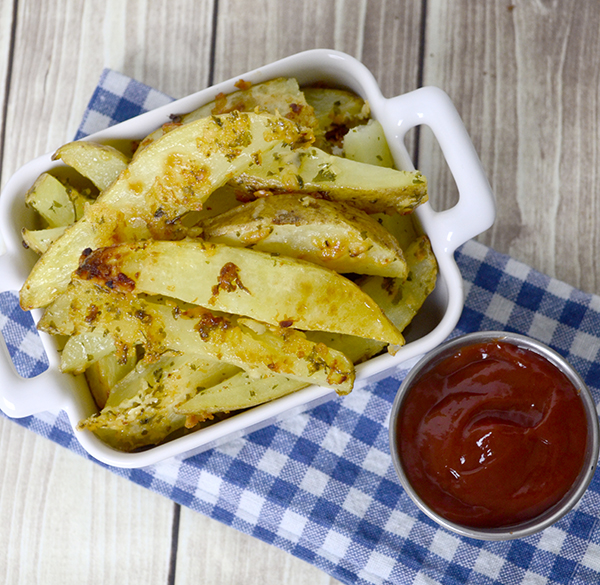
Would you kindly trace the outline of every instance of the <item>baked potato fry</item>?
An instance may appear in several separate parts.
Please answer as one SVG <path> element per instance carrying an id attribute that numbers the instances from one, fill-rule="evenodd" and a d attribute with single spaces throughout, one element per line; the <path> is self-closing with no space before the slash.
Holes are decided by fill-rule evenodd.
<path id="1" fill-rule="evenodd" d="M 108 188 L 118 177 L 122 171 L 126 169 L 129 163 L 129 158 L 114 147 L 89 141 L 80 140 L 68 143 L 59 148 L 53 156 L 53 160 L 61 160 L 67 165 L 71 167 L 90 180 L 101 192 Z"/>
<path id="2" fill-rule="evenodd" d="M 235 111 L 244 112 L 266 112 L 274 115 L 278 114 L 296 123 L 300 126 L 313 129 L 317 127 L 318 123 L 312 108 L 308 104 L 295 79 L 291 78 L 278 78 L 266 82 L 246 87 L 246 83 L 242 81 L 238 82 L 239 90 L 227 95 L 219 94 L 215 100 L 187 114 L 173 116 L 173 121 L 162 126 L 143 140 L 136 151 L 135 156 L 153 142 L 168 132 L 181 125 L 206 117 L 228 113 Z"/>
<path id="3" fill-rule="evenodd" d="M 118 241 L 144 239 L 152 236 L 160 238 L 177 237 L 177 224 L 180 216 L 190 211 L 201 209 L 204 202 L 214 190 L 226 183 L 231 177 L 250 165 L 260 166 L 261 156 L 282 141 L 292 144 L 311 139 L 294 124 L 283 118 L 267 115 L 233 113 L 218 117 L 204 118 L 176 129 L 150 145 L 137 157 L 110 187 L 104 190 L 94 204 L 87 206 L 84 216 L 65 232 L 36 263 L 20 292 L 21 307 L 25 310 L 46 306 L 67 288 L 72 272 L 77 268 L 81 252 L 88 248 L 95 249 Z"/>
<path id="4" fill-rule="evenodd" d="M 257 379 L 244 372 L 241 372 L 216 385 L 202 389 L 191 399 L 176 407 L 176 412 L 188 416 L 187 426 L 191 427 L 196 422 L 201 422 L 217 413 L 226 413 L 253 407 L 289 394 L 306 386 L 305 383 L 278 375 Z"/>
<path id="5" fill-rule="evenodd" d="M 25 203 L 29 207 L 36 210 L 45 221 L 49 228 L 65 227 L 72 224 L 75 220 L 75 212 L 73 204 L 69 196 L 67 188 L 55 177 L 48 173 L 42 173 L 31 188 L 26 195 Z"/>
<path id="6" fill-rule="evenodd" d="M 267 325 L 250 319 L 213 312 L 203 308 L 171 300 L 167 303 L 136 297 L 130 294 L 104 291 L 90 282 L 76 280 L 46 310 L 37 327 L 50 334 L 76 336 L 84 333 L 95 335 L 98 339 L 112 340 L 119 359 L 125 361 L 139 345 L 143 348 L 145 363 L 153 363 L 167 352 L 190 353 L 209 359 L 217 359 L 239 367 L 257 377 L 279 373 L 306 383 L 331 387 L 340 393 L 347 393 L 352 389 L 355 373 L 353 364 L 345 355 L 322 344 L 309 341 L 303 333 L 292 329 Z M 61 364 L 64 371 L 77 371 L 83 363 L 80 354 L 73 351 L 74 363 L 67 362 L 63 351 Z"/>
<path id="7" fill-rule="evenodd" d="M 203 238 L 207 241 L 257 250 L 305 260 L 341 273 L 370 274 L 406 278 L 408 270 L 402 251 L 397 242 L 378 222 L 362 211 L 341 202 L 332 202 L 300 194 L 283 194 L 278 196 L 262 198 L 234 208 L 203 223 Z"/>
<path id="8" fill-rule="evenodd" d="M 102 409 L 105 405 L 109 396 L 118 383 L 136 366 L 137 357 L 134 353 L 128 355 L 126 361 L 123 363 L 118 359 L 115 352 L 97 360 L 85 370 L 85 377 L 91 392 L 99 409 Z"/>
<path id="9" fill-rule="evenodd" d="M 62 226 L 58 227 L 36 230 L 30 230 L 23 228 L 21 233 L 24 246 L 41 255 L 47 251 L 51 244 L 63 234 L 68 226 Z"/>
<path id="10" fill-rule="evenodd" d="M 101 411 L 80 422 L 78 428 L 92 430 L 110 445 L 124 451 L 129 451 L 161 442 L 174 432 L 183 428 L 187 417 L 176 412 L 175 408 L 178 404 L 187 400 L 197 392 L 199 388 L 213 386 L 232 374 L 231 367 L 217 362 L 191 356 L 166 356 L 157 363 L 134 369 L 119 382 L 115 392 Z M 116 404 L 115 395 L 123 398 Z"/>
<path id="11" fill-rule="evenodd" d="M 268 196 L 274 193 L 299 192 L 308 194 L 313 193 L 324 199 L 346 202 L 368 213 L 388 212 L 409 213 L 428 199 L 426 179 L 419 171 L 401 171 L 394 169 L 376 166 L 331 155 L 317 148 L 311 147 L 294 150 L 282 143 L 263 156 L 261 165 L 251 166 L 232 179 L 231 183 L 239 189 L 258 196 Z"/>
<path id="12" fill-rule="evenodd" d="M 390 168 L 394 167 L 394 161 L 384 134 L 383 128 L 378 121 L 371 119 L 367 124 L 356 126 L 348 131 L 343 140 L 343 153 L 345 158 L 352 160 L 374 165 Z"/>
<path id="13" fill-rule="evenodd" d="M 389 321 L 378 306 L 351 281 L 335 272 L 308 262 L 252 250 L 188 239 L 181 241 L 149 241 L 122 244 L 96 250 L 83 258 L 75 276 L 110 290 L 139 294 L 170 296 L 208 309 L 246 316 L 279 327 L 331 331 L 375 339 L 396 345 L 404 343 L 401 334 Z"/>
<path id="14" fill-rule="evenodd" d="M 405 255 L 409 268 L 409 276 L 404 282 L 398 279 L 375 277 L 366 277 L 358 282 L 359 287 L 373 298 L 399 330 L 404 331 L 435 287 L 438 269 L 436 260 L 427 236 L 419 236 L 406 250 Z"/>
<path id="15" fill-rule="evenodd" d="M 349 91 L 333 88 L 311 87 L 304 87 L 303 91 L 306 101 L 313 108 L 318 124 L 318 129 L 315 133 L 316 138 L 315 146 L 331 153 L 342 147 L 344 135 L 353 127 L 364 124 L 370 119 L 370 106 L 359 96 Z"/>

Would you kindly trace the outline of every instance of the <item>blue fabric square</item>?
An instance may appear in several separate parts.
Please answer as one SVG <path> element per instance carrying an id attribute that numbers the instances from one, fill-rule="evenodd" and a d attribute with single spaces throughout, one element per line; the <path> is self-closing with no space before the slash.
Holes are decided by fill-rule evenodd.
<path id="1" fill-rule="evenodd" d="M 387 478 L 383 478 L 374 494 L 375 499 L 382 504 L 390 508 L 396 508 L 397 505 L 403 492 L 403 489 L 399 483 L 391 481 Z"/>
<path id="2" fill-rule="evenodd" d="M 114 116 L 117 114 L 118 107 L 121 105 L 121 97 L 98 86 L 92 97 L 92 101 L 93 105 L 92 110 L 102 114 L 112 119 L 118 119 Z M 123 120 L 122 115 L 120 115 L 121 121 Z"/>
<path id="3" fill-rule="evenodd" d="M 192 502 L 194 498 L 193 494 L 189 493 L 190 492 L 184 490 L 177 487 L 174 487 L 171 492 L 170 496 L 172 500 L 173 500 L 181 505 L 189 507 Z"/>
<path id="4" fill-rule="evenodd" d="M 117 110 L 114 112 L 113 117 L 117 122 L 121 122 L 129 119 L 139 115 L 144 112 L 143 108 L 139 105 L 125 98 L 121 98 Z"/>
<path id="5" fill-rule="evenodd" d="M 282 507 L 286 507 L 290 505 L 299 489 L 296 485 L 282 479 L 276 478 L 272 485 L 268 495 L 270 499 L 271 499 Z"/>
<path id="6" fill-rule="evenodd" d="M 538 287 L 528 282 L 524 282 L 522 286 L 516 301 L 520 306 L 535 312 L 541 304 L 543 297 L 545 293 L 544 289 Z"/>
<path id="7" fill-rule="evenodd" d="M 313 442 L 308 440 L 303 437 L 299 437 L 296 441 L 291 451 L 289 456 L 294 460 L 309 466 L 313 461 L 321 448 Z"/>
<path id="8" fill-rule="evenodd" d="M 568 585 L 571 581 L 577 570 L 577 563 L 570 559 L 565 558 L 561 556 L 557 556 L 550 572 L 549 579 L 553 582 L 562 585 Z"/>
<path id="9" fill-rule="evenodd" d="M 589 540 L 595 528 L 598 524 L 599 520 L 591 515 L 576 510 L 572 512 L 572 520 L 569 526 L 569 533 L 582 539 L 583 540 Z"/>
<path id="10" fill-rule="evenodd" d="M 461 566 L 455 563 L 450 563 L 447 568 L 444 575 L 442 582 L 443 585 L 454 585 L 462 583 L 469 583 L 469 577 L 473 574 L 469 568 Z"/>
<path id="11" fill-rule="evenodd" d="M 368 521 L 363 519 L 359 524 L 357 528 L 357 535 L 359 538 L 359 542 L 368 548 L 372 548 L 376 546 L 380 540 L 384 532 L 382 528 Z"/>
<path id="12" fill-rule="evenodd" d="M 511 543 L 506 559 L 515 565 L 524 569 L 528 569 L 536 549 L 533 545 L 523 541 L 518 540 Z"/>
<path id="13" fill-rule="evenodd" d="M 364 416 L 360 416 L 352 434 L 352 436 L 368 445 L 373 445 L 377 439 L 381 431 L 381 425 L 374 421 Z"/>
<path id="14" fill-rule="evenodd" d="M 326 526 L 330 526 L 334 524 L 336 518 L 340 511 L 340 507 L 337 505 L 324 499 L 319 499 L 316 503 L 311 512 L 310 517 L 315 523 Z"/>
<path id="15" fill-rule="evenodd" d="M 256 469 L 252 466 L 242 461 L 234 460 L 229 467 L 224 477 L 230 482 L 241 487 L 247 487 Z"/>
<path id="16" fill-rule="evenodd" d="M 495 267 L 489 266 L 491 265 L 482 264 L 479 269 L 473 283 L 475 285 L 492 292 L 496 291 L 504 275 L 503 271 Z"/>
<path id="17" fill-rule="evenodd" d="M 151 486 L 153 479 L 153 475 L 147 471 L 140 469 L 132 469 L 129 473 L 129 479 L 135 483 L 139 485 L 147 488 Z"/>
<path id="18" fill-rule="evenodd" d="M 249 441 L 256 444 L 266 447 L 270 446 L 277 432 L 276 427 L 272 426 L 267 426 L 262 429 L 255 431 L 248 436 Z"/>
<path id="19" fill-rule="evenodd" d="M 253 530 L 252 535 L 256 537 L 265 542 L 271 545 L 275 539 L 276 535 L 275 533 L 260 526 L 256 526 Z"/>
<path id="20" fill-rule="evenodd" d="M 353 486 L 356 482 L 357 478 L 361 472 L 361 467 L 341 458 L 336 467 L 332 471 L 332 478 L 349 486 Z"/>
<path id="21" fill-rule="evenodd" d="M 233 513 L 225 509 L 220 506 L 215 506 L 212 511 L 212 517 L 217 520 L 227 525 L 231 525 L 235 517 Z"/>
<path id="22" fill-rule="evenodd" d="M 73 439 L 73 435 L 69 432 L 61 429 L 55 426 L 50 433 L 49 438 L 53 441 L 64 447 L 69 447 L 72 439 Z"/>
<path id="23" fill-rule="evenodd" d="M 564 324 L 575 329 L 579 328 L 584 317 L 587 311 L 587 307 L 575 302 L 567 301 L 560 316 L 560 321 Z"/>

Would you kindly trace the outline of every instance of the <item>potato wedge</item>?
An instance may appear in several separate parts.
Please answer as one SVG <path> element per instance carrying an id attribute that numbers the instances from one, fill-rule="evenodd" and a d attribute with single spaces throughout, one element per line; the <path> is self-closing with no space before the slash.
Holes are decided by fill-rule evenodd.
<path id="1" fill-rule="evenodd" d="M 69 337 L 61 353 L 61 371 L 65 373 L 78 374 L 84 373 L 87 367 L 108 355 L 115 353 L 116 349 L 115 343 L 112 337 L 100 332 L 84 332 Z"/>
<path id="2" fill-rule="evenodd" d="M 171 301 L 167 304 L 122 293 L 104 291 L 90 282 L 76 280 L 47 308 L 38 325 L 41 330 L 54 335 L 73 335 L 88 333 L 113 340 L 119 359 L 125 359 L 139 344 L 144 350 L 144 360 L 148 363 L 156 361 L 167 352 L 177 352 L 195 354 L 201 357 L 217 359 L 239 367 L 258 377 L 279 373 L 306 383 L 328 386 L 340 393 L 348 393 L 353 385 L 355 374 L 353 364 L 345 355 L 322 344 L 309 341 L 303 333 L 291 329 L 267 325 L 250 319 L 215 313 L 201 307 Z M 70 367 L 63 358 L 64 368 Z M 75 367 L 79 367 L 80 361 L 75 361 Z"/>
<path id="3" fill-rule="evenodd" d="M 42 173 L 31 188 L 26 195 L 25 204 L 31 208 L 36 210 L 42 218 L 46 221 L 49 228 L 65 227 L 72 224 L 75 220 L 75 212 L 73 204 L 69 196 L 67 188 L 59 180 L 49 173 Z"/>
<path id="4" fill-rule="evenodd" d="M 30 230 L 23 228 L 21 233 L 24 247 L 31 249 L 38 254 L 41 255 L 45 253 L 53 242 L 59 238 L 65 231 L 68 226 L 63 226 L 59 227 L 49 228 L 37 230 Z"/>
<path id="5" fill-rule="evenodd" d="M 226 413 L 253 407 L 289 394 L 307 386 L 304 383 L 281 376 L 274 376 L 258 379 L 253 378 L 245 372 L 240 372 L 234 376 L 216 385 L 202 389 L 191 399 L 176 407 L 176 411 L 189 417 L 186 426 L 191 427 L 197 422 L 201 422 L 217 413 Z"/>
<path id="6" fill-rule="evenodd" d="M 173 122 L 164 125 L 152 133 L 142 141 L 136 151 L 136 155 L 153 142 L 168 132 L 181 125 L 206 117 L 228 113 L 235 111 L 244 112 L 266 112 L 274 115 L 279 114 L 303 127 L 316 128 L 318 124 L 311 106 L 309 106 L 295 79 L 291 78 L 279 78 L 247 87 L 243 80 L 238 83 L 240 90 L 227 95 L 219 94 L 215 100 L 187 114 L 173 116 Z"/>
<path id="7" fill-rule="evenodd" d="M 427 236 L 420 236 L 407 248 L 405 255 L 409 268 L 409 277 L 403 282 L 397 279 L 374 277 L 366 277 L 358 282 L 360 288 L 376 300 L 378 304 L 401 332 L 407 327 L 423 304 L 427 297 L 435 287 L 438 269 L 436 260 Z"/>
<path id="8" fill-rule="evenodd" d="M 126 169 L 129 163 L 129 158 L 114 147 L 83 140 L 68 143 L 59 148 L 53 156 L 53 160 L 61 160 L 66 164 L 76 170 L 83 176 L 91 180 L 94 185 L 101 191 L 107 189 L 118 177 L 122 171 Z"/>
<path id="9" fill-rule="evenodd" d="M 177 237 L 177 219 L 186 212 L 201 209 L 204 202 L 214 190 L 226 183 L 232 176 L 253 163 L 258 167 L 261 156 L 283 140 L 289 144 L 311 139 L 294 124 L 284 119 L 264 114 L 229 114 L 218 117 L 205 118 L 180 127 L 147 147 L 94 203 L 86 208 L 85 215 L 65 232 L 37 262 L 20 292 L 21 307 L 25 310 L 46 306 L 65 290 L 78 263 L 82 251 L 88 248 L 94 249 L 117 241 L 143 239 L 153 235 L 160 238 Z"/>
<path id="10" fill-rule="evenodd" d="M 116 448 L 126 451 L 155 444 L 164 441 L 169 435 L 183 427 L 187 417 L 176 412 L 175 408 L 178 404 L 187 400 L 197 392 L 199 388 L 215 385 L 231 374 L 230 366 L 192 356 L 166 356 L 157 363 L 141 368 L 137 368 L 128 374 L 119 384 L 118 395 L 127 396 L 116 404 L 109 402 L 100 412 L 80 422 L 77 428 L 93 431 L 109 444 Z"/>
<path id="11" fill-rule="evenodd" d="M 357 125 L 366 123 L 370 115 L 370 109 L 368 105 L 360 96 L 348 91 L 333 88 L 305 87 L 303 91 L 306 101 L 313 109 L 318 122 L 318 130 L 315 134 L 316 138 L 315 146 L 331 153 L 335 149 L 341 149 L 344 135 L 352 128 Z"/>
<path id="12" fill-rule="evenodd" d="M 369 274 L 405 278 L 408 272 L 402 251 L 397 242 L 378 222 L 362 211 L 341 202 L 332 202 L 300 194 L 283 194 L 277 196 L 262 198 L 237 207 L 203 223 L 203 236 L 207 241 L 257 250 L 305 260 L 341 273 Z"/>
<path id="13" fill-rule="evenodd" d="M 85 370 L 85 376 L 90 390 L 98 408 L 102 409 L 105 405 L 113 388 L 135 367 L 137 359 L 135 354 L 130 354 L 123 363 L 117 358 L 116 353 L 111 353 L 96 361 Z"/>
<path id="14" fill-rule="evenodd" d="M 378 121 L 371 119 L 367 124 L 356 126 L 348 131 L 343 140 L 343 153 L 345 158 L 352 160 L 374 165 L 390 168 L 394 167 L 394 161 L 385 136 L 383 128 Z"/>
<path id="15" fill-rule="evenodd" d="M 409 213 L 428 199 L 426 178 L 418 171 L 401 171 L 354 161 L 329 154 L 314 147 L 293 150 L 285 145 L 280 145 L 263 156 L 261 165 L 252 166 L 232 179 L 231 183 L 241 190 L 260 196 L 267 196 L 273 193 L 297 192 L 318 194 L 321 198 L 346 202 L 368 213 L 388 212 Z"/>
<path id="16" fill-rule="evenodd" d="M 285 328 L 293 327 L 303 330 L 326 330 L 374 339 L 397 345 L 403 343 L 402 336 L 384 315 L 378 306 L 351 281 L 335 272 L 301 260 L 196 240 L 176 241 L 150 241 L 122 244 L 96 250 L 83 258 L 75 276 L 110 290 L 168 296 L 213 310 L 247 316 L 260 321 Z"/>

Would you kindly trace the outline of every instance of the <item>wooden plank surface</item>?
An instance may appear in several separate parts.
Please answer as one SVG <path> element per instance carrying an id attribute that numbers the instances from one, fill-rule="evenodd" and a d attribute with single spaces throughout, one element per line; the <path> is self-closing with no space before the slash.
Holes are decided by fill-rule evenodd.
<path id="1" fill-rule="evenodd" d="M 471 2 L 467 0 L 313 0 L 258 0 L 250 4 L 244 0 L 111 0 L 0 0 L 0 99 L 6 116 L 0 123 L 3 158 L 0 179 L 2 186 L 21 164 L 71 139 L 103 67 L 111 67 L 177 97 L 301 50 L 320 47 L 341 49 L 361 59 L 373 72 L 386 97 L 413 90 L 421 83 L 437 85 L 448 91 L 469 130 L 498 199 L 498 221 L 480 240 L 588 292 L 600 292 L 600 274 L 595 252 L 600 234 L 597 197 L 599 179 L 600 12 L 593 1 L 548 2 L 541 0 Z M 275 548 L 172 503 L 25 430 L 0 417 L 0 583 L 195 583 L 336 583 L 331 577 Z M 418 154 L 419 166 L 429 176 L 435 207 L 444 208 L 457 198 L 432 136 L 423 129 Z"/>

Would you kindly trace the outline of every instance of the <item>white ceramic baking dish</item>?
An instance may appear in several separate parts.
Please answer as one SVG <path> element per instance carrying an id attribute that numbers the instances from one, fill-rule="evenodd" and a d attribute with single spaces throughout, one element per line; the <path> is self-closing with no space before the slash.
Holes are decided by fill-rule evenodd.
<path id="1" fill-rule="evenodd" d="M 373 116 L 382 124 L 397 166 L 407 170 L 414 168 L 404 144 L 404 137 L 408 130 L 422 124 L 429 126 L 438 141 L 457 186 L 459 197 L 458 203 L 450 209 L 437 212 L 427 203 L 419 207 L 416 214 L 423 231 L 429 236 L 439 264 L 439 283 L 412 325 L 406 344 L 395 354 L 376 357 L 357 367 L 356 388 L 390 375 L 403 362 L 427 352 L 443 342 L 456 325 L 464 304 L 463 282 L 453 256 L 456 247 L 491 227 L 495 217 L 495 201 L 476 152 L 457 112 L 448 96 L 440 89 L 427 87 L 393 98 L 384 98 L 373 76 L 365 66 L 351 56 L 335 51 L 318 49 L 297 54 L 239 76 L 92 135 L 86 139 L 103 142 L 125 139 L 140 139 L 170 119 L 169 115 L 188 112 L 214 99 L 219 92 L 231 93 L 239 79 L 255 83 L 278 77 L 296 77 L 301 85 L 319 81 L 354 91 L 369 102 Z M 313 386 L 267 404 L 261 405 L 188 435 L 139 453 L 123 453 L 108 447 L 89 432 L 74 431 L 82 446 L 95 458 L 107 464 L 120 467 L 144 467 L 170 457 L 192 455 L 337 397 L 331 389 Z M 57 345 L 49 335 L 40 334 L 50 365 L 49 370 L 34 378 L 24 379 L 17 374 L 8 353 L 0 357 L 0 408 L 10 417 L 22 417 L 45 411 L 65 410 L 74 429 L 80 420 L 96 410 L 84 379 L 60 373 Z M 0 259 L 1 291 L 19 290 L 35 261 L 35 255 L 22 247 L 20 233 L 22 226 L 30 224 L 30 212 L 24 207 L 24 196 L 39 174 L 62 164 L 52 161 L 51 152 L 34 160 L 23 167 L 9 180 L 0 198 L 0 231 L 4 240 L 4 253 Z M 32 313 L 36 323 L 41 315 L 41 310 Z M 429 195 L 435 201 L 435 192 Z"/>

